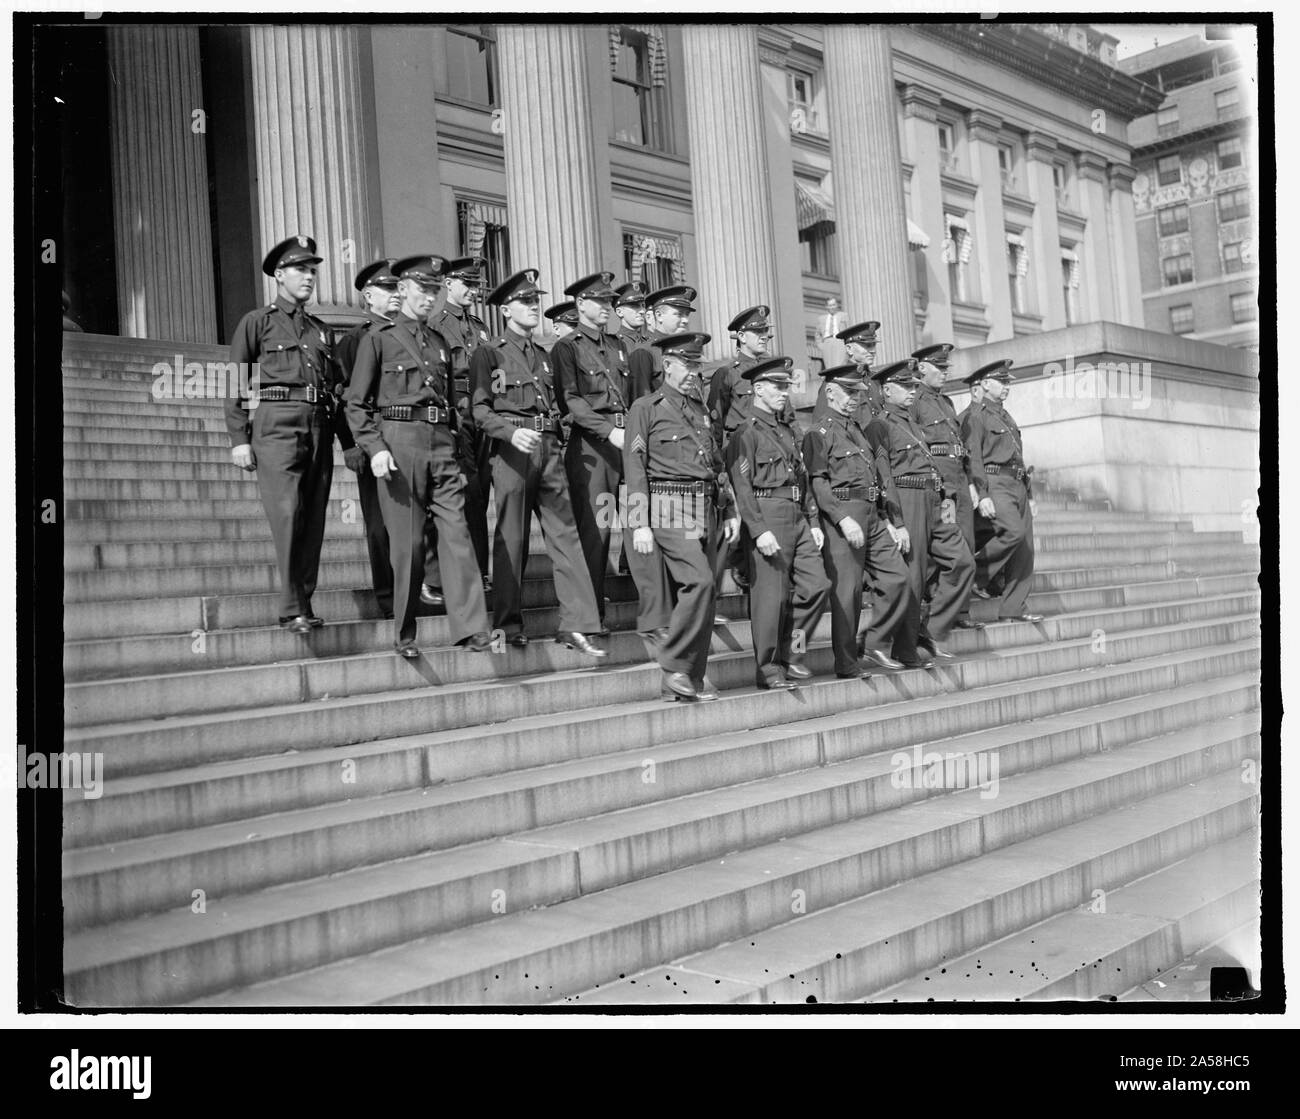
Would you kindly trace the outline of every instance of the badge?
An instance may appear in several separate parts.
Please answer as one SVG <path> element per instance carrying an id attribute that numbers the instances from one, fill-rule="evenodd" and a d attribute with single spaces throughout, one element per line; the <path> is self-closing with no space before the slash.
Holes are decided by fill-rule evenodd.
<path id="1" fill-rule="evenodd" d="M 308 240 L 305 236 L 300 234 L 296 239 L 299 245 L 304 248 L 308 248 Z"/>

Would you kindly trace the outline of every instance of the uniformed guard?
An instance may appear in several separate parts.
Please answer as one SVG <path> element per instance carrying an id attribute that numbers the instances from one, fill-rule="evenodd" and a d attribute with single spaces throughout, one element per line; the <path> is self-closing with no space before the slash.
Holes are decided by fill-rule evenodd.
<path id="1" fill-rule="evenodd" d="M 337 430 L 346 465 L 356 474 L 375 596 L 383 617 L 393 619 L 393 578 L 388 536 L 379 501 L 378 480 L 370 468 L 369 457 L 363 449 L 357 446 L 346 418 L 346 407 L 340 407 Z M 393 257 L 367 264 L 357 275 L 353 285 L 361 292 L 367 318 L 346 333 L 337 343 L 336 352 L 339 366 L 345 377 L 350 379 L 361 340 L 374 331 L 392 323 L 394 315 L 401 306 L 397 277 L 392 273 Z"/>
<path id="2" fill-rule="evenodd" d="M 312 610 L 311 599 L 316 586 L 333 466 L 335 394 L 341 380 L 334 360 L 326 325 L 305 311 L 315 285 L 316 267 L 321 261 L 313 238 L 300 234 L 278 243 L 265 257 L 261 270 L 276 280 L 277 294 L 273 304 L 247 313 L 236 328 L 231 344 L 230 361 L 257 370 L 254 408 L 251 417 L 242 398 L 232 397 L 225 410 L 233 464 L 246 471 L 256 471 L 259 490 L 274 542 L 280 584 L 279 623 L 294 633 L 305 634 L 323 622 Z"/>
<path id="3" fill-rule="evenodd" d="M 494 621 L 511 645 L 523 647 L 529 642 L 523 628 L 523 582 L 533 512 L 538 515 L 551 561 L 560 614 L 557 642 L 599 659 L 608 655 L 587 638 L 600 629 L 599 614 L 574 519 L 563 463 L 561 416 L 550 359 L 532 337 L 540 318 L 537 269 L 525 269 L 509 277 L 487 296 L 488 303 L 502 307 L 506 330 L 476 352 L 471 362 L 475 419 L 481 431 L 493 441 L 493 483 L 497 515 L 493 553 Z"/>
<path id="4" fill-rule="evenodd" d="M 1010 388 L 1012 361 L 1005 359 L 978 368 L 966 381 L 982 388 L 982 398 L 973 400 L 964 417 L 963 436 L 971 452 L 978 515 L 988 525 L 986 542 L 982 545 L 981 558 L 989 583 L 1002 582 L 999 619 L 1038 622 L 1043 617 L 1024 610 L 1034 571 L 1033 503 L 1029 468 L 1025 466 L 1021 430 L 1004 407 Z"/>
<path id="5" fill-rule="evenodd" d="M 738 347 L 735 358 L 715 371 L 709 385 L 709 409 L 720 438 L 724 445 L 736 428 L 752 414 L 753 386 L 743 375 L 745 371 L 766 358 L 771 342 L 770 307 L 757 304 L 741 312 L 729 322 L 728 328 Z M 787 405 L 785 421 L 793 424 L 793 409 Z"/>
<path id="6" fill-rule="evenodd" d="M 545 312 L 546 318 L 551 321 L 554 338 L 553 344 L 569 336 L 577 327 L 579 319 L 575 303 L 571 301 L 566 301 L 548 308 Z"/>
<path id="7" fill-rule="evenodd" d="M 642 284 L 635 282 L 622 285 L 616 289 L 615 311 L 618 319 L 617 335 L 629 353 L 637 347 L 648 344 L 649 340 L 646 324 L 646 290 Z"/>
<path id="8" fill-rule="evenodd" d="M 780 419 L 789 401 L 793 358 L 775 356 L 750 367 L 743 375 L 753 383 L 753 413 L 733 434 L 724 452 L 739 510 L 750 544 L 750 567 L 753 573 L 749 607 L 759 688 L 787 690 L 813 674 L 803 663 L 807 645 L 825 609 L 830 588 L 820 553 L 824 541 L 795 429 Z"/>
<path id="9" fill-rule="evenodd" d="M 477 653 L 490 648 L 484 598 L 464 517 L 463 482 L 457 460 L 456 428 L 459 416 L 451 406 L 450 348 L 445 338 L 427 326 L 426 317 L 438 287 L 444 258 L 424 254 L 399 259 L 391 269 L 398 278 L 402 305 L 392 324 L 372 332 L 361 340 L 346 397 L 349 420 L 358 443 L 370 457 L 372 473 L 385 483 L 378 490 L 393 559 L 396 652 L 407 659 L 418 658 L 415 614 L 423 575 L 426 541 L 425 524 L 430 508 L 438 523 L 437 543 L 453 642 Z"/>
<path id="10" fill-rule="evenodd" d="M 706 673 L 714 610 L 713 552 L 719 535 L 728 544 L 736 539 L 740 527 L 720 450 L 696 380 L 708 334 L 684 333 L 660 338 L 654 343 L 661 353 L 664 381 L 658 389 L 636 400 L 629 410 L 624 455 L 628 500 L 628 525 L 633 537 L 632 572 L 643 597 L 667 602 L 672 612 L 657 628 L 657 654 L 662 673 L 661 693 L 665 699 L 712 700 L 718 696 Z M 666 573 L 669 589 L 659 587 Z M 638 629 L 652 628 L 639 619 Z"/>
<path id="11" fill-rule="evenodd" d="M 854 419 L 863 389 L 863 369 L 855 364 L 848 364 L 822 370 L 827 410 L 803 438 L 803 453 L 825 540 L 822 556 L 831 586 L 830 604 L 835 670 L 839 678 L 869 677 L 870 665 L 859 657 L 859 628 L 862 611 L 864 576 L 869 568 L 878 594 L 871 626 L 883 636 L 868 645 L 870 659 L 886 668 L 897 666 L 878 646 L 900 626 L 908 606 L 908 569 L 900 548 L 901 535 L 888 518 L 902 523 L 888 462 L 871 444 Z"/>
<path id="12" fill-rule="evenodd" d="M 637 384 L 638 395 L 651 391 L 658 387 L 662 373 L 662 354 L 651 342 L 686 331 L 697 293 L 693 287 L 676 285 L 657 290 L 646 297 L 647 314 L 652 324 L 644 344 L 630 352 L 629 364 L 632 375 Z"/>
<path id="13" fill-rule="evenodd" d="M 491 590 L 489 575 L 489 538 L 487 521 L 491 485 L 490 440 L 481 436 L 473 420 L 469 367 L 474 352 L 489 340 L 486 325 L 470 309 L 481 289 L 484 258 L 471 256 L 448 260 L 442 279 L 444 304 L 429 316 L 429 325 L 441 335 L 450 346 L 454 397 L 460 420 L 458 432 L 458 461 L 464 481 L 465 516 L 476 560 L 485 591 Z M 426 570 L 421 599 L 431 605 L 443 605 L 436 541 L 436 519 L 430 518 L 427 524 Z"/>
<path id="14" fill-rule="evenodd" d="M 940 391 L 948 376 L 952 343 L 939 343 L 916 350 L 912 356 L 918 360 L 918 385 L 911 409 L 912 417 L 923 434 L 944 484 L 944 492 L 951 495 L 955 505 L 955 521 L 941 521 L 933 528 L 936 535 L 952 537 L 959 535 L 969 557 L 969 562 L 956 564 L 938 583 L 933 581 L 937 568 L 932 573 L 932 585 L 928 590 L 931 600 L 931 616 L 946 617 L 949 610 L 956 609 L 954 628 L 981 629 L 983 625 L 969 619 L 969 596 L 973 581 L 975 543 L 970 462 L 955 409 L 949 398 Z M 947 547 L 955 553 L 961 550 L 956 539 L 952 539 Z"/>
<path id="15" fill-rule="evenodd" d="M 876 359 L 878 339 L 881 323 L 875 319 L 858 323 L 838 332 L 834 337 L 844 343 L 847 362 L 856 365 L 863 374 L 864 388 L 855 418 L 860 427 L 865 431 L 869 425 L 883 410 L 883 399 L 879 384 L 870 378 L 870 368 Z M 823 413 L 826 389 L 824 380 L 817 399 L 814 415 L 819 416 Z"/>
<path id="16" fill-rule="evenodd" d="M 605 332 L 615 294 L 612 284 L 613 272 L 600 272 L 570 284 L 564 293 L 573 297 L 578 323 L 573 333 L 556 343 L 551 352 L 559 398 L 572 421 L 565 459 L 570 495 L 604 633 L 605 627 L 605 585 L 614 515 L 618 511 L 623 474 L 623 452 L 627 411 L 637 395 L 628 365 L 628 353 L 621 341 Z"/>

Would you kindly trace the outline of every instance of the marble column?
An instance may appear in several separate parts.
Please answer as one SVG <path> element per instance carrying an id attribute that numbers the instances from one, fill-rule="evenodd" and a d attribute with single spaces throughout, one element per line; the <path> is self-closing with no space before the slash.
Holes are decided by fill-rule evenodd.
<path id="1" fill-rule="evenodd" d="M 1108 178 L 1110 190 L 1111 235 L 1116 285 L 1116 320 L 1126 325 L 1144 326 L 1144 310 L 1141 291 L 1140 264 L 1138 256 L 1136 222 L 1132 190 L 1132 183 L 1136 176 L 1136 169 L 1130 165 L 1113 164 L 1108 167 Z"/>
<path id="2" fill-rule="evenodd" d="M 973 177 L 978 186 L 974 212 L 975 255 L 979 269 L 981 290 L 990 326 L 988 341 L 1006 340 L 1015 336 L 1007 264 L 1007 250 L 1002 198 L 1002 182 L 997 140 L 1002 121 L 996 115 L 976 108 L 966 115 Z"/>
<path id="3" fill-rule="evenodd" d="M 258 259 L 274 244 L 299 232 L 314 237 L 322 261 L 318 273 L 314 311 L 327 313 L 358 305 L 352 281 L 360 268 L 379 256 L 378 212 L 362 162 L 364 158 L 361 29 L 349 26 L 303 25 L 291 26 L 257 25 L 248 28 L 257 179 L 259 245 L 255 246 Z M 274 280 L 265 277 L 266 299 L 274 298 Z"/>
<path id="4" fill-rule="evenodd" d="M 880 354 L 883 361 L 906 356 L 915 346 L 908 251 L 890 38 L 887 26 L 846 23 L 834 26 L 824 38 L 831 155 L 836 189 L 837 234 L 845 310 L 851 322 L 874 317 L 882 322 Z"/>
<path id="5" fill-rule="evenodd" d="M 132 26 L 107 28 L 114 223 L 120 335 L 124 336 L 198 342 L 217 341 L 215 275 L 209 208 L 206 136 L 197 27 Z"/>
<path id="6" fill-rule="evenodd" d="M 690 166 L 698 271 L 691 279 L 700 292 L 698 326 L 712 335 L 711 354 L 718 359 L 733 353 L 726 325 L 735 314 L 751 305 L 774 302 L 777 280 L 772 193 L 768 178 L 768 148 L 756 26 L 743 24 L 690 24 L 682 27 L 683 60 L 690 145 Z M 806 348 L 800 339 L 782 338 L 777 341 L 780 349 L 797 358 Z M 728 153 L 744 153 L 743 158 Z"/>
<path id="7" fill-rule="evenodd" d="M 576 24 L 498 25 L 497 44 L 503 117 L 507 207 L 511 263 L 514 268 L 538 267 L 541 285 L 549 294 L 543 297 L 543 307 L 564 300 L 563 287 L 602 268 L 600 221 L 588 59 L 585 27 Z"/>
<path id="8" fill-rule="evenodd" d="M 1066 325 L 1065 306 L 1061 280 L 1061 247 L 1056 195 L 1052 167 L 1057 148 L 1056 139 L 1044 133 L 1030 132 L 1027 139 L 1027 173 L 1029 196 L 1035 202 L 1032 226 L 1032 255 L 1030 263 L 1030 276 L 1035 287 L 1038 313 L 1043 317 L 1043 331 L 1059 330 Z"/>
<path id="9" fill-rule="evenodd" d="M 929 237 L 929 246 L 921 250 L 909 250 L 924 254 L 927 283 L 927 299 L 925 339 L 929 341 L 950 341 L 954 332 L 948 268 L 942 259 L 943 245 L 947 233 L 944 227 L 940 158 L 936 122 L 941 97 L 937 91 L 914 84 L 907 84 L 902 92 L 907 150 L 913 165 L 911 184 L 912 218 Z"/>
<path id="10" fill-rule="evenodd" d="M 1117 321 L 1117 316 L 1109 202 L 1105 159 L 1096 153 L 1082 151 L 1078 156 L 1076 174 L 1080 195 L 1080 208 L 1086 220 L 1082 250 L 1082 287 L 1086 297 L 1086 307 L 1081 310 L 1081 321 Z"/>

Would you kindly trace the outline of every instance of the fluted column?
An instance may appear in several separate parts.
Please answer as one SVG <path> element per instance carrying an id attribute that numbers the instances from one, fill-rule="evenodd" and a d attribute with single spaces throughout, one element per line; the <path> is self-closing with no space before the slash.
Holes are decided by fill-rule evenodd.
<path id="1" fill-rule="evenodd" d="M 1081 152 L 1078 157 L 1076 175 L 1079 187 L 1081 210 L 1087 221 L 1084 232 L 1082 282 L 1087 298 L 1087 307 L 1082 317 L 1084 321 L 1116 321 L 1115 286 L 1116 282 L 1111 246 L 1109 203 L 1106 181 L 1106 160 L 1093 152 Z"/>
<path id="2" fill-rule="evenodd" d="M 726 325 L 737 312 L 755 304 L 773 304 L 776 291 L 776 263 L 772 199 L 768 180 L 767 136 L 763 117 L 764 95 L 760 70 L 756 27 L 752 25 L 683 25 L 683 60 L 690 145 L 690 163 L 698 268 L 695 280 L 700 293 L 700 328 L 712 334 L 711 354 L 720 358 L 732 352 Z M 806 348 L 799 339 L 780 338 L 776 347 L 798 359 Z M 732 158 L 730 153 L 744 153 L 744 158 Z"/>
<path id="3" fill-rule="evenodd" d="M 997 136 L 1002 124 L 1000 118 L 984 110 L 976 109 L 966 114 L 973 176 L 978 188 L 975 204 L 976 255 L 979 263 L 981 288 L 990 325 L 988 341 L 1011 339 L 1014 335 L 1010 290 L 1006 260 L 1007 249 L 1002 197 L 1002 178 L 998 157 Z"/>
<path id="4" fill-rule="evenodd" d="M 514 268 L 538 267 L 541 286 L 551 294 L 542 301 L 561 302 L 564 286 L 601 268 L 600 224 L 589 73 L 584 27 L 570 24 L 498 25 L 497 37 L 504 130 L 507 206 L 511 261 Z"/>
<path id="5" fill-rule="evenodd" d="M 944 221 L 937 118 L 940 96 L 937 91 L 910 83 L 902 91 L 907 148 L 913 167 L 911 185 L 912 217 L 929 238 L 929 245 L 923 250 L 913 250 L 924 254 L 927 296 L 925 337 L 929 341 L 948 341 L 952 339 L 953 322 L 948 268 L 942 259 L 943 245 L 947 234 Z"/>
<path id="6" fill-rule="evenodd" d="M 360 32 L 357 27 L 312 25 L 290 26 L 255 25 L 249 29 L 257 178 L 259 254 L 287 237 L 301 232 L 314 238 L 321 258 L 315 295 L 322 311 L 357 305 L 352 282 L 358 269 L 379 255 L 375 215 L 362 160 L 366 151 L 362 131 Z M 268 278 L 264 287 L 268 299 L 274 295 L 274 282 Z"/>
<path id="7" fill-rule="evenodd" d="M 1061 248 L 1056 196 L 1051 164 L 1057 148 L 1056 139 L 1044 133 L 1030 132 L 1027 142 L 1027 173 L 1029 194 L 1035 205 L 1032 225 L 1033 235 L 1033 252 L 1030 271 L 1035 283 L 1039 310 L 1045 331 L 1060 329 L 1066 325 L 1065 306 L 1061 282 Z"/>
<path id="8" fill-rule="evenodd" d="M 215 274 L 208 200 L 208 182 L 198 29 L 194 27 L 108 27 L 107 32 L 116 265 L 120 332 L 123 336 L 199 342 L 216 342 Z"/>
<path id="9" fill-rule="evenodd" d="M 1110 194 L 1112 247 L 1116 281 L 1116 320 L 1126 325 L 1144 326 L 1144 312 L 1141 291 L 1135 212 L 1132 194 L 1132 184 L 1136 176 L 1136 169 L 1129 165 L 1113 164 L 1108 167 Z"/>
<path id="10" fill-rule="evenodd" d="M 830 28 L 824 38 L 831 154 L 836 192 L 836 228 L 845 308 L 850 322 L 871 318 L 881 320 L 881 360 L 903 357 L 914 348 L 914 320 L 907 259 L 907 238 L 890 39 L 886 26 L 845 23 Z"/>

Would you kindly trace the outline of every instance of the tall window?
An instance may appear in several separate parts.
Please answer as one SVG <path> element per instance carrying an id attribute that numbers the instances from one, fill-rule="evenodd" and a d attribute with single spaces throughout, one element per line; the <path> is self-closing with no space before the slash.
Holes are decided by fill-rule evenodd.
<path id="1" fill-rule="evenodd" d="M 615 140 L 660 150 L 670 150 L 666 90 L 666 52 L 662 31 L 659 27 L 619 25 L 611 28 L 612 87 L 614 106 Z"/>
<path id="2" fill-rule="evenodd" d="M 1157 178 L 1159 186 L 1173 185 L 1182 181 L 1182 173 L 1181 158 L 1177 154 L 1157 159 Z"/>
<path id="3" fill-rule="evenodd" d="M 1217 195 L 1218 217 L 1221 223 L 1238 220 L 1249 217 L 1251 212 L 1251 203 L 1250 192 L 1246 187 L 1234 190 L 1223 192 Z"/>
<path id="4" fill-rule="evenodd" d="M 1164 258 L 1162 262 L 1163 286 L 1171 286 L 1193 282 L 1194 277 L 1192 263 L 1192 255 L 1188 253 Z"/>
<path id="5" fill-rule="evenodd" d="M 944 245 L 943 258 L 948 263 L 950 296 L 954 301 L 967 302 L 970 298 L 967 266 L 972 256 L 973 244 L 968 223 L 961 215 L 945 214 L 945 231 L 947 235 Z"/>
<path id="6" fill-rule="evenodd" d="M 682 282 L 684 276 L 684 259 L 679 239 L 672 237 L 626 230 L 623 234 L 623 250 L 625 282 L 641 282 L 648 293 Z"/>
<path id="7" fill-rule="evenodd" d="M 1014 189 L 1015 183 L 1014 173 L 1015 169 L 1015 156 L 1014 149 L 1008 144 L 998 144 L 998 151 L 999 169 L 1003 189 Z"/>
<path id="8" fill-rule="evenodd" d="M 1215 92 L 1215 102 L 1217 117 L 1221 120 L 1234 117 L 1238 114 L 1239 93 L 1236 87 Z"/>
<path id="9" fill-rule="evenodd" d="M 1246 292 L 1230 295 L 1230 307 L 1233 323 L 1240 323 L 1254 321 L 1257 317 L 1257 308 L 1256 299 L 1253 293 Z"/>
<path id="10" fill-rule="evenodd" d="M 444 66 L 440 74 L 441 84 L 440 92 L 447 96 L 487 107 L 495 107 L 498 103 L 498 90 L 496 48 L 492 25 L 446 25 Z"/>
<path id="11" fill-rule="evenodd" d="M 482 288 L 483 293 L 490 291 L 511 274 L 508 232 L 505 207 L 501 204 L 467 199 L 456 199 L 459 237 L 458 256 L 480 256 L 486 260 Z M 483 304 L 475 309 L 488 326 L 491 333 L 500 333 L 504 328 L 499 308 Z"/>
<path id="12" fill-rule="evenodd" d="M 1063 248 L 1061 264 L 1062 268 L 1062 288 L 1066 325 L 1074 325 L 1078 320 L 1077 290 L 1079 285 L 1079 261 L 1076 251 Z"/>
<path id="13" fill-rule="evenodd" d="M 956 164 L 955 145 L 955 128 L 950 122 L 940 121 L 937 125 L 937 130 L 941 170 L 948 170 L 955 169 Z"/>
<path id="14" fill-rule="evenodd" d="M 1159 236 L 1167 236 L 1187 232 L 1189 228 L 1189 213 L 1187 204 L 1180 203 L 1174 205 L 1162 207 L 1157 211 Z"/>
<path id="15" fill-rule="evenodd" d="M 1020 315 L 1026 311 L 1025 288 L 1025 278 L 1027 274 L 1027 248 L 1020 234 L 1008 232 L 1007 237 L 1007 269 L 1012 311 Z"/>
<path id="16" fill-rule="evenodd" d="M 816 80 L 814 75 L 803 71 L 787 71 L 787 94 L 792 132 L 799 133 L 809 132 L 824 133 L 825 128 L 819 117 L 816 105 Z"/>
<path id="17" fill-rule="evenodd" d="M 1223 245 L 1222 249 L 1223 269 L 1225 273 L 1235 273 L 1245 270 L 1247 264 L 1242 255 L 1243 242 L 1231 242 Z"/>
<path id="18" fill-rule="evenodd" d="M 1178 133 L 1180 129 L 1179 110 L 1177 104 L 1157 111 L 1157 124 L 1158 136 L 1162 137 Z"/>
<path id="19" fill-rule="evenodd" d="M 836 278 L 839 274 L 835 227 L 834 223 L 821 222 L 799 231 L 799 237 L 802 271 L 824 277 Z"/>
<path id="20" fill-rule="evenodd" d="M 1186 334 L 1195 331 L 1195 322 L 1194 309 L 1191 304 L 1170 307 L 1171 332 L 1177 334 Z"/>
<path id="21" fill-rule="evenodd" d="M 1220 170 L 1230 169 L 1242 166 L 1244 161 L 1243 148 L 1243 141 L 1239 136 L 1218 141 L 1217 148 L 1217 159 Z"/>

